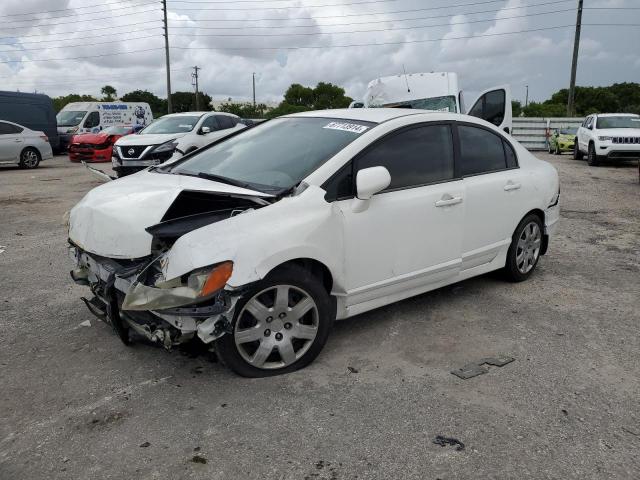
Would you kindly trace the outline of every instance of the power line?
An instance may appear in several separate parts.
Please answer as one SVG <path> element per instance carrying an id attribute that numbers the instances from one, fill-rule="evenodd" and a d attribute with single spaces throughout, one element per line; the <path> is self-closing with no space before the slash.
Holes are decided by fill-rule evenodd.
<path id="1" fill-rule="evenodd" d="M 398 0 L 365 0 L 365 1 L 346 3 L 338 3 L 314 5 L 304 5 L 282 6 L 281 7 L 275 6 L 262 7 L 262 9 L 269 10 L 284 10 L 295 9 L 312 8 L 335 7 L 353 6 L 369 4 L 386 3 L 400 1 Z M 196 10 L 233 11 L 242 11 L 255 10 L 257 7 L 237 8 L 223 8 L 219 7 L 207 8 L 200 7 L 188 8 L 181 7 L 180 10 Z M 212 2 L 189 2 L 193 3 L 207 4 Z M 494 3 L 501 0 L 492 0 L 492 2 L 485 2 L 488 3 Z"/>
<path id="2" fill-rule="evenodd" d="M 97 58 L 127 54 L 163 50 L 165 47 L 157 47 L 155 48 L 151 48 L 119 52 L 91 55 L 86 56 L 70 57 L 60 58 L 38 59 L 16 60 L 0 61 L 0 64 L 17 63 L 47 62 L 52 61 L 61 61 L 82 59 L 93 58 Z"/>
<path id="3" fill-rule="evenodd" d="M 164 35 L 161 34 L 154 34 L 156 35 L 151 35 L 122 39 L 121 38 L 112 40 L 97 42 L 92 42 L 91 46 L 97 45 L 101 45 L 121 42 L 124 40 L 137 40 L 160 37 Z M 0 53 L 18 53 L 26 51 L 42 51 L 42 48 L 19 48 L 16 50 L 0 50 Z M 82 44 L 68 45 L 56 45 L 55 48 L 66 48 L 87 47 L 87 43 Z M 18 47 L 22 44 L 18 43 L 19 44 L 0 44 L 4 46 L 13 46 Z"/>
<path id="4" fill-rule="evenodd" d="M 411 13 L 429 11 L 448 8 L 454 8 L 479 4 L 494 3 L 502 0 L 491 0 L 483 2 L 460 4 L 444 6 L 423 8 L 401 10 L 381 12 L 361 13 L 344 14 L 336 15 L 338 14 L 320 16 L 298 17 L 292 20 L 312 20 L 330 18 L 339 18 L 369 16 L 382 15 L 388 15 L 402 13 Z M 287 19 L 279 18 L 268 18 L 248 19 L 243 18 L 241 19 L 198 19 L 197 22 L 242 22 L 281 21 Z M 554 0 L 541 3 L 526 5 L 528 7 L 542 6 L 563 3 L 573 2 L 573 0 Z M 495 11 L 503 10 L 520 9 L 524 8 L 524 6 L 506 7 Z M 188 20 L 175 20 L 178 21 L 195 21 L 190 19 Z M 450 15 L 459 15 L 465 13 L 463 12 Z"/>
<path id="5" fill-rule="evenodd" d="M 564 9 L 554 11 L 506 17 L 475 20 L 460 22 L 453 22 L 427 25 L 409 26 L 389 28 L 384 28 L 361 30 L 344 31 L 334 32 L 309 32 L 291 33 L 269 34 L 265 33 L 257 34 L 192 34 L 192 36 L 199 37 L 275 37 L 298 36 L 305 36 L 345 34 L 380 32 L 391 32 L 401 30 L 423 29 L 437 27 L 472 24 L 515 19 L 540 15 L 553 14 L 563 12 L 574 12 L 576 9 Z"/>
<path id="6" fill-rule="evenodd" d="M 336 26 L 345 26 L 380 23 L 388 23 L 406 21 L 428 20 L 440 18 L 446 18 L 461 15 L 458 13 L 451 13 L 442 15 L 432 15 L 420 17 L 398 18 L 400 19 L 368 20 L 356 22 L 321 24 L 297 25 L 279 25 L 257 26 L 227 27 L 208 27 L 198 26 L 194 28 L 204 30 L 223 30 L 270 29 L 293 28 L 333 27 Z M 486 10 L 470 12 L 467 12 L 463 15 L 472 15 L 479 14 L 500 12 L 504 10 L 519 9 L 523 7 L 506 7 L 508 8 Z M 183 29 L 191 29 L 195 27 L 191 26 L 176 26 L 172 25 L 172 28 Z M 541 13 L 534 13 L 528 15 L 534 15 L 552 12 L 543 12 Z M 576 9 L 572 8 L 565 11 L 573 11 Z M 557 10 L 558 13 L 566 10 Z M 554 3 L 562 3 L 560 2 L 551 2 Z M 543 3 L 542 6 L 548 3 Z"/>
<path id="7" fill-rule="evenodd" d="M 74 24 L 82 22 L 86 22 L 102 20 L 108 20 L 114 18 L 125 16 L 138 15 L 145 13 L 157 11 L 158 13 L 162 9 L 149 9 L 137 12 L 131 12 L 115 15 L 111 15 L 107 17 L 92 18 L 90 19 L 76 20 L 68 22 L 61 22 L 49 24 L 25 25 L 9 27 L 5 26 L 2 26 L 2 29 L 21 29 L 27 27 L 36 27 L 36 28 L 53 26 L 69 24 Z"/>
<path id="8" fill-rule="evenodd" d="M 68 13 L 57 16 L 50 16 L 43 18 L 23 19 L 9 20 L 12 22 L 29 22 L 62 18 L 72 17 L 77 16 L 81 16 L 104 13 L 109 12 L 113 12 L 112 8 L 107 8 L 107 9 L 95 11 L 75 13 Z M 137 8 L 153 4 L 159 4 L 158 0 L 148 1 L 148 2 L 135 5 L 123 6 L 118 8 L 118 11 Z M 0 18 L 3 18 L 12 16 L 14 15 L 2 15 Z M 26 14 L 19 14 L 22 15 L 28 15 Z M 134 14 L 134 12 L 130 14 Z"/>
<path id="9" fill-rule="evenodd" d="M 0 42 L 0 45 L 4 45 L 15 46 L 29 44 L 48 43 L 53 42 L 75 40 L 89 39 L 93 39 L 107 36 L 112 37 L 114 36 L 113 31 L 112 33 L 106 34 L 86 36 L 75 37 L 64 39 L 50 39 L 44 40 L 22 41 L 20 36 L 20 42 L 4 43 Z M 157 27 L 152 27 L 144 29 L 132 29 L 125 32 L 118 32 L 118 34 L 127 34 L 141 32 L 148 32 L 151 30 L 163 29 L 162 25 Z M 137 38 L 120 38 L 120 41 L 125 40 L 134 40 Z M 5 37 L 14 39 L 17 37 Z M 65 35 L 69 35 L 66 32 Z"/>
<path id="10" fill-rule="evenodd" d="M 115 5 L 125 3 L 130 3 L 128 2 L 120 1 L 116 1 L 116 2 L 97 4 L 86 6 L 81 6 L 70 8 L 52 10 L 44 11 L 30 12 L 22 13 L 8 14 L 0 16 L 0 18 L 29 15 L 33 15 L 49 13 L 53 13 L 57 12 L 83 9 L 90 8 L 94 8 L 100 6 Z M 127 6 L 122 8 L 128 8 Z"/>
<path id="11" fill-rule="evenodd" d="M 75 33 L 87 32 L 91 31 L 92 32 L 96 30 L 114 29 L 151 23 L 163 21 L 160 19 L 156 20 L 152 20 L 127 24 L 109 26 L 101 27 L 94 27 L 89 29 L 77 30 L 70 32 L 61 32 L 45 34 L 24 35 L 20 35 L 19 38 L 46 37 L 54 35 L 67 35 Z M 1 40 L 8 39 L 14 39 L 18 37 L 14 36 L 8 37 L 0 37 Z M 110 36 L 116 33 L 128 33 L 126 32 L 110 32 Z M 55 41 L 62 40 L 64 39 L 50 39 L 49 41 Z M 159 28 L 164 28 L 162 27 L 150 27 L 150 29 Z"/>

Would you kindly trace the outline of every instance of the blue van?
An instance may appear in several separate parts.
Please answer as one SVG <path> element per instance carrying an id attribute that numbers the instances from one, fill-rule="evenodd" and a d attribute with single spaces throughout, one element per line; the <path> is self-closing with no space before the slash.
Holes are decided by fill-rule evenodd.
<path id="1" fill-rule="evenodd" d="M 49 139 L 50 144 L 54 152 L 61 150 L 57 128 L 56 116 L 51 98 L 47 95 L 18 92 L 0 91 L 0 120 L 5 120 L 16 123 L 35 131 L 41 131 L 45 133 Z"/>

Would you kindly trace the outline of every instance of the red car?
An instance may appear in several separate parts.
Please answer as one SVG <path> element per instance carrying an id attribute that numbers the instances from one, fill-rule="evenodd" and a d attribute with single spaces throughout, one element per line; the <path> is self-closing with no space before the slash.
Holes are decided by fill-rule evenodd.
<path id="1" fill-rule="evenodd" d="M 73 136 L 68 148 L 69 159 L 73 162 L 78 162 L 82 161 L 91 162 L 110 162 L 112 155 L 112 149 L 115 142 L 123 136 L 135 133 L 141 129 L 141 126 L 113 126 L 105 129 L 98 133 L 85 133 Z"/>

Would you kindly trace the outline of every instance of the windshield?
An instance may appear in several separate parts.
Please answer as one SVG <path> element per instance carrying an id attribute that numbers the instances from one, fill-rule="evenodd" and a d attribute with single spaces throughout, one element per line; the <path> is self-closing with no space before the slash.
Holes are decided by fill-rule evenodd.
<path id="1" fill-rule="evenodd" d="M 630 116 L 608 116 L 606 117 L 597 117 L 597 123 L 596 128 L 600 129 L 615 128 L 640 128 L 640 117 Z"/>
<path id="2" fill-rule="evenodd" d="M 293 117 L 275 119 L 256 126 L 196 154 L 171 169 L 173 173 L 207 176 L 212 175 L 223 177 L 238 182 L 245 183 L 257 190 L 285 190 L 294 186 L 375 124 L 370 122 L 338 119 Z"/>
<path id="3" fill-rule="evenodd" d="M 111 127 L 106 128 L 101 132 L 110 135 L 123 135 L 127 134 L 131 131 L 131 127 L 125 126 L 113 126 Z"/>
<path id="4" fill-rule="evenodd" d="M 88 111 L 60 111 L 56 116 L 58 126 L 78 126 Z"/>
<path id="5" fill-rule="evenodd" d="M 559 130 L 559 134 L 562 135 L 575 135 L 577 132 L 577 127 L 570 128 L 564 127 L 566 128 L 560 128 Z"/>
<path id="6" fill-rule="evenodd" d="M 405 108 L 420 109 L 436 111 L 457 113 L 456 100 L 456 96 L 443 96 L 441 97 L 435 97 L 396 102 L 380 105 L 370 105 L 370 107 L 377 108 L 381 107 L 390 108 Z"/>
<path id="7" fill-rule="evenodd" d="M 177 116 L 169 116 L 158 119 L 140 132 L 142 134 L 162 134 L 185 133 L 193 130 L 193 129 L 200 118 L 200 116 L 194 116 L 181 115 Z"/>

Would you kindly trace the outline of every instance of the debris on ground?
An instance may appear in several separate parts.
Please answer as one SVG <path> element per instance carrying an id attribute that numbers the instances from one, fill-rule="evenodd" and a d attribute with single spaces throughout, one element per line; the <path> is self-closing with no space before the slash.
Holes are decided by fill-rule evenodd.
<path id="1" fill-rule="evenodd" d="M 350 373 L 359 373 L 359 370 L 353 367 L 349 366 L 347 367 Z"/>
<path id="2" fill-rule="evenodd" d="M 464 443 L 455 438 L 438 435 L 433 441 L 434 444 L 444 447 L 449 445 L 456 446 L 456 451 L 464 451 L 465 447 Z"/>
<path id="3" fill-rule="evenodd" d="M 87 320 L 82 322 L 78 325 L 80 326 L 85 327 L 91 327 L 91 324 L 89 320 Z"/>
<path id="4" fill-rule="evenodd" d="M 147 441 L 139 445 L 139 447 L 144 448 L 146 448 L 150 446 L 151 445 L 150 442 Z"/>
<path id="5" fill-rule="evenodd" d="M 5 246 L 0 245 L 0 253 L 4 253 L 6 248 Z"/>
<path id="6" fill-rule="evenodd" d="M 199 455 L 195 455 L 191 458 L 191 462 L 195 463 L 206 464 L 207 462 L 206 458 L 203 457 Z"/>
<path id="7" fill-rule="evenodd" d="M 464 380 L 486 373 L 490 370 L 482 365 L 488 365 L 500 367 L 512 362 L 516 359 L 508 356 L 499 356 L 497 357 L 490 357 L 484 358 L 474 363 L 470 363 L 459 369 L 452 370 L 451 373 Z"/>

